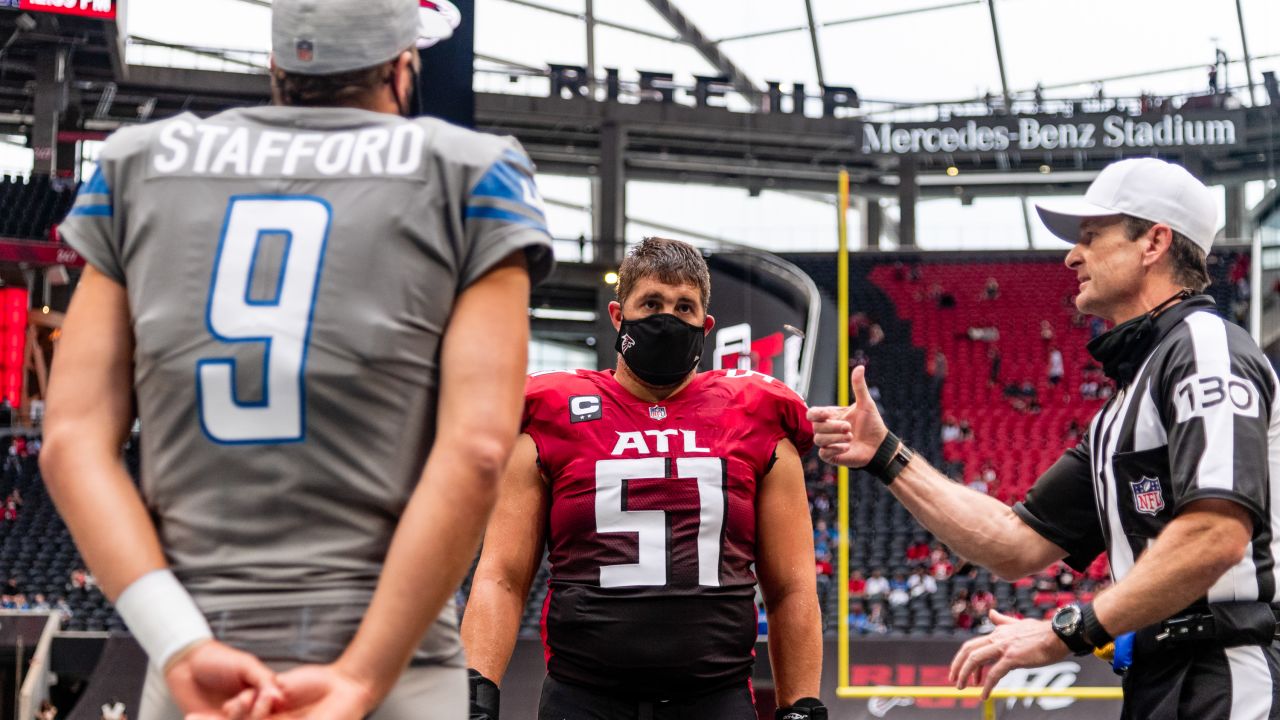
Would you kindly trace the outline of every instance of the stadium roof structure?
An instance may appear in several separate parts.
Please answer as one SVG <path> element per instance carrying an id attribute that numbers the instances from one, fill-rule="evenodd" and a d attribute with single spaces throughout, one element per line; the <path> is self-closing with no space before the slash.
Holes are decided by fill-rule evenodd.
<path id="1" fill-rule="evenodd" d="M 1009 197 L 1048 193 L 1079 193 L 1100 166 L 1129 152 L 1156 152 L 1187 164 L 1212 182 L 1230 184 L 1277 176 L 1275 113 L 1263 73 L 1280 70 L 1280 21 L 1280 6 L 1271 0 L 1229 0 L 1173 6 L 1160 0 L 1054 2 L 1047 0 L 574 0 L 475 0 L 477 119 L 482 128 L 516 134 L 546 173 L 597 178 L 612 164 L 622 163 L 628 180 L 706 183 L 829 201 L 834 171 L 846 167 L 863 197 L 902 197 L 901 187 L 915 185 L 921 198 Z M 70 55 L 77 74 L 71 97 L 83 129 L 96 131 L 189 109 L 201 113 L 264 100 L 269 28 L 269 0 L 208 0 L 199 4 L 154 0 L 129 0 L 128 39 L 90 37 Z M 1098 144 L 1108 114 L 1134 116 L 1163 107 L 1205 111 L 1198 123 L 1231 119 L 1238 134 L 1217 148 L 1135 148 Z M 35 49 L 20 41 L 0 58 L 0 133 L 19 130 L 32 115 Z M 1081 133 L 1085 120 L 1095 147 L 1006 148 L 974 141 L 980 134 L 1015 124 L 1025 115 L 1039 118 L 1036 132 Z M 14 30 L 14 17 L 0 0 L 0 44 Z M 1218 94 L 1208 94 L 1208 68 L 1217 67 Z M 608 138 L 608 127 L 624 128 L 620 144 Z M 582 102 L 611 95 L 613 78 L 617 102 Z M 937 140 L 952 125 L 951 147 Z"/>

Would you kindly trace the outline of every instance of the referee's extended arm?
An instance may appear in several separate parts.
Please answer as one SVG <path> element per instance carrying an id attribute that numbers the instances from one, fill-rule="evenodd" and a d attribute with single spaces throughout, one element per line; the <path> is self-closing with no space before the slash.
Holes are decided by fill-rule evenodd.
<path id="1" fill-rule="evenodd" d="M 987 568 L 1005 580 L 1013 580 L 1040 570 L 1065 557 L 1067 552 L 1032 528 L 1001 501 L 950 480 L 917 455 L 888 488 L 920 523 L 963 558 Z M 809 409 L 808 417 L 814 423 L 815 437 L 822 459 L 829 463 L 857 468 L 867 465 L 888 432 L 868 391 L 863 367 L 853 370 L 852 381 L 855 403 L 849 408 L 821 407 Z"/>

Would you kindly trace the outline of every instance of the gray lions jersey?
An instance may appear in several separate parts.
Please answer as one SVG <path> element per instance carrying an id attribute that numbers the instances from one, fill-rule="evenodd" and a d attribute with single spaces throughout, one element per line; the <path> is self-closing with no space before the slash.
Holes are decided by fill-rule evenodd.
<path id="1" fill-rule="evenodd" d="M 377 581 L 393 532 L 424 467 L 435 431 L 441 341 L 457 295 L 512 252 L 525 250 L 534 283 L 548 275 L 551 263 L 549 239 L 529 160 L 515 140 L 475 133 L 432 119 L 411 120 L 354 109 L 267 107 L 231 110 L 204 121 L 190 114 L 119 131 L 106 142 L 96 174 L 84 186 L 60 233 L 90 264 L 126 288 L 136 342 L 134 379 L 142 431 L 142 489 L 172 568 L 205 611 L 368 602 Z M 456 627 L 450 606 L 436 625 L 433 655 L 457 655 Z"/>

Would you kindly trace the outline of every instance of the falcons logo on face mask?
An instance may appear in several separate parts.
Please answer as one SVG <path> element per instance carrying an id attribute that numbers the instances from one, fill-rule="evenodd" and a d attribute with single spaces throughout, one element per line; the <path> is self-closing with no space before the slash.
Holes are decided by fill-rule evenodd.
<path id="1" fill-rule="evenodd" d="M 625 354 L 636 345 L 635 341 L 631 338 L 629 334 L 624 334 L 621 339 L 621 352 Z"/>

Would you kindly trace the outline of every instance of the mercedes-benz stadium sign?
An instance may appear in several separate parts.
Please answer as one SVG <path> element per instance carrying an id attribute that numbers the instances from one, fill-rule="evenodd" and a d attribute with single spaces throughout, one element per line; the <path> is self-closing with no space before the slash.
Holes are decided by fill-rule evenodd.
<path id="1" fill-rule="evenodd" d="M 1095 115 L 1066 118 L 1058 116 L 1019 116 L 922 124 L 861 123 L 862 152 L 869 154 L 910 154 L 1106 149 L 1149 149 L 1236 145 L 1244 136 L 1244 113 L 1240 111 L 1204 112 L 1134 116 L 1125 114 Z"/>

